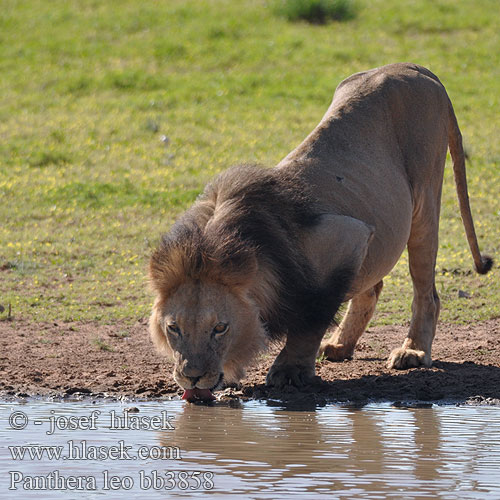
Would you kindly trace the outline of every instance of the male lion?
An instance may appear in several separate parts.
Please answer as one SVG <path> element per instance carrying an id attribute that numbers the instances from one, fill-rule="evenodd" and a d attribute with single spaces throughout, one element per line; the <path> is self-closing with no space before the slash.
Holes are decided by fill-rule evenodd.
<path id="1" fill-rule="evenodd" d="M 479 252 L 468 199 L 464 154 L 461 136 L 451 102 L 440 80 L 426 68 L 407 63 L 390 65 L 350 76 L 338 86 L 328 111 L 312 133 L 272 170 L 243 165 L 226 171 L 207 186 L 203 194 L 163 238 L 150 260 L 150 280 L 157 295 L 150 321 L 151 336 L 157 347 L 175 360 L 174 378 L 185 391 L 184 398 L 210 399 L 223 380 L 235 381 L 243 377 L 245 368 L 268 340 L 286 336 L 285 344 L 266 377 L 268 385 L 305 384 L 314 376 L 318 350 L 332 361 L 351 358 L 357 341 L 373 314 L 384 276 L 391 271 L 407 245 L 414 292 L 411 323 L 406 341 L 389 355 L 388 367 L 401 369 L 431 364 L 431 349 L 440 307 L 434 280 L 441 193 L 447 146 L 451 153 L 461 214 L 477 272 L 487 273 L 493 261 Z M 321 345 L 321 341 L 343 301 L 350 301 L 345 317 L 331 338 Z"/>

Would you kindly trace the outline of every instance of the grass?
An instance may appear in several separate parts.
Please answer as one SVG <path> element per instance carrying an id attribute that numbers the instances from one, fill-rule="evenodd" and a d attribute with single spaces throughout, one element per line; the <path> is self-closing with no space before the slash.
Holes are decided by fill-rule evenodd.
<path id="1" fill-rule="evenodd" d="M 93 339 L 92 342 L 99 350 L 108 351 L 113 351 L 113 348 L 99 337 L 97 337 Z"/>
<path id="2" fill-rule="evenodd" d="M 392 62 L 409 60 L 429 67 L 442 79 L 452 99 L 472 160 L 469 166 L 469 191 L 481 246 L 500 260 L 499 242 L 500 218 L 500 144 L 498 140 L 500 96 L 500 21 L 495 0 L 414 0 L 411 4 L 394 0 L 356 0 L 356 17 L 346 22 L 321 25 L 290 22 L 275 13 L 272 0 L 176 0 L 143 4 L 130 0 L 80 1 L 4 0 L 0 12 L 0 234 L 0 302 L 5 309 L 0 318 L 5 318 L 10 302 L 13 316 L 38 321 L 132 321 L 147 316 L 152 302 L 146 279 L 147 259 L 159 236 L 195 198 L 209 178 L 236 162 L 255 162 L 273 166 L 311 131 L 327 108 L 336 85 L 351 73 Z M 467 322 L 500 316 L 500 281 L 497 268 L 484 278 L 467 272 L 473 267 L 458 212 L 451 171 L 447 169 L 444 187 L 437 277 L 444 321 Z M 405 255 L 386 281 L 375 323 L 406 322 L 409 317 L 411 288 Z M 458 298 L 458 289 L 467 292 L 471 298 Z"/>

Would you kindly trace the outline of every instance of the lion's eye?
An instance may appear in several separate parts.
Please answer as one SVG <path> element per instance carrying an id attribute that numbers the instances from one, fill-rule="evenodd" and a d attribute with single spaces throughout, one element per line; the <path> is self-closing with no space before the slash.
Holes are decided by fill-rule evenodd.
<path id="1" fill-rule="evenodd" d="M 175 321 L 168 322 L 166 326 L 169 333 L 179 336 L 181 335 L 181 331 L 179 327 Z"/>
<path id="2" fill-rule="evenodd" d="M 215 326 L 213 330 L 213 334 L 215 337 L 219 337 L 226 333 L 228 329 L 228 324 L 226 323 L 220 322 Z"/>

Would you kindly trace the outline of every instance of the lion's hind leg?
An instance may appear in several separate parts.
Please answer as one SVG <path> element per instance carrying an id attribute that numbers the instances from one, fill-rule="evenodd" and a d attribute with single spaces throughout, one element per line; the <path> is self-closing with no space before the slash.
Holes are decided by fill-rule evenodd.
<path id="1" fill-rule="evenodd" d="M 408 250 L 410 273 L 412 278 L 414 295 L 412 305 L 412 316 L 408 335 L 401 348 L 397 348 L 391 352 L 387 364 L 388 368 L 404 369 L 423 365 L 428 367 L 432 366 L 431 349 L 440 310 L 440 300 L 435 285 L 435 267 L 438 245 L 439 204 L 428 205 L 426 215 L 413 222 L 410 238 L 408 242 Z"/>
<path id="2" fill-rule="evenodd" d="M 324 356 L 331 361 L 341 361 L 345 359 L 351 359 L 358 340 L 365 330 L 374 312 L 379 297 L 383 287 L 383 282 L 381 281 L 374 286 L 352 298 L 349 304 L 348 309 L 340 325 L 334 332 L 331 338 L 323 342 L 319 350 L 319 354 Z"/>

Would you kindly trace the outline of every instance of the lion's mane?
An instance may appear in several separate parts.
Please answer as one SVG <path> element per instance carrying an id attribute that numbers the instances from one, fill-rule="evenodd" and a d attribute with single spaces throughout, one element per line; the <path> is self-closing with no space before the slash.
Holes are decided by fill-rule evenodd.
<path id="1" fill-rule="evenodd" d="M 152 285 L 160 297 L 166 297 L 188 280 L 194 280 L 218 282 L 240 292 L 244 290 L 259 309 L 260 317 L 270 338 L 274 340 L 284 335 L 300 335 L 325 330 L 331 323 L 353 280 L 354 270 L 342 265 L 328 277 L 321 276 L 313 270 L 302 251 L 299 235 L 316 224 L 322 213 L 315 200 L 299 177 L 280 171 L 245 165 L 229 169 L 210 183 L 194 205 L 180 218 L 163 238 L 150 260 L 150 276 Z"/>

